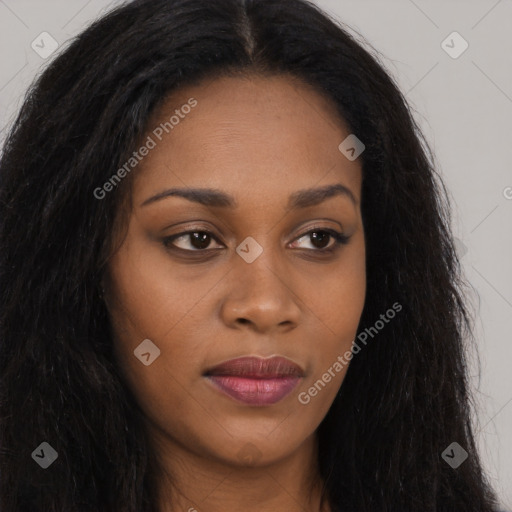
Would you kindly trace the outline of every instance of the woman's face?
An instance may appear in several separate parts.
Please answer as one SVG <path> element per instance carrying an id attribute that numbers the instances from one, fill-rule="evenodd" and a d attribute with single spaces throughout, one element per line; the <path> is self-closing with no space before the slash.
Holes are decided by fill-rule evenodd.
<path id="1" fill-rule="evenodd" d="M 133 205 L 126 238 L 111 260 L 105 286 L 107 303 L 114 328 L 116 356 L 156 437 L 198 456 L 231 464 L 264 464 L 284 458 L 309 441 L 334 399 L 347 370 L 345 354 L 352 347 L 365 300 L 365 242 L 360 208 L 362 176 L 360 160 L 348 160 L 337 147 L 350 133 L 336 116 L 332 105 L 310 88 L 285 77 L 220 78 L 175 92 L 152 120 L 144 144 L 150 149 L 139 151 L 133 186 Z M 235 364 L 207 375 L 209 370 L 229 360 L 248 356 L 260 358 L 285 357 L 297 366 Z M 171 189 L 200 190 L 187 197 L 163 193 Z M 332 232 L 348 236 L 347 244 L 337 244 Z M 338 187 L 329 195 L 321 191 L 330 185 Z"/>

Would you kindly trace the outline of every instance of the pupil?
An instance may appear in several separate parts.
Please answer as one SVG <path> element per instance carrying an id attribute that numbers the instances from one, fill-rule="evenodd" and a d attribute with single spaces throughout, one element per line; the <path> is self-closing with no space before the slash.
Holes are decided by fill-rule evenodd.
<path id="1" fill-rule="evenodd" d="M 208 247 L 209 243 L 209 235 L 205 233 L 198 232 L 194 232 L 193 234 L 192 232 L 193 239 L 192 243 L 194 247 L 203 249 Z M 196 243 L 198 243 L 199 247 L 196 246 Z"/>
<path id="2" fill-rule="evenodd" d="M 329 244 L 321 242 L 327 242 L 330 236 L 328 233 L 322 232 L 314 232 L 309 236 L 311 236 L 313 240 L 313 244 L 315 245 L 314 241 L 320 241 L 321 248 L 323 248 L 327 245 Z"/>

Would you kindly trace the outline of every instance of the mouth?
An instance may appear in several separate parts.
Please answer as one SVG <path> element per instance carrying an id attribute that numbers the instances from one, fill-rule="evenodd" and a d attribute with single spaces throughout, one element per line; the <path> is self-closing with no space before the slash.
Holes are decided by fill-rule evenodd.
<path id="1" fill-rule="evenodd" d="M 287 358 L 281 357 L 264 358 L 252 357 L 243 357 L 227 361 L 207 370 L 203 375 L 219 391 L 239 402 L 249 405 L 258 406 L 270 405 L 278 402 L 288 395 L 297 385 L 304 375 L 302 368 Z"/>

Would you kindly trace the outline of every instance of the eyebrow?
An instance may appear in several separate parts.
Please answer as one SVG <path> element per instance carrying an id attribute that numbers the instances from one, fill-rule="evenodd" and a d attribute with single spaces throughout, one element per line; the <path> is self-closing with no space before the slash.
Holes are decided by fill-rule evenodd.
<path id="1" fill-rule="evenodd" d="M 140 207 L 148 205 L 169 197 L 176 196 L 181 197 L 193 202 L 212 207 L 237 208 L 239 203 L 231 196 L 217 189 L 203 188 L 190 188 L 175 188 L 167 189 L 155 195 L 150 197 L 141 203 Z M 317 205 L 332 197 L 339 196 L 348 198 L 356 207 L 358 202 L 350 189 L 339 183 L 316 188 L 305 189 L 294 192 L 289 196 L 288 203 L 288 209 L 294 209 L 310 207 Z"/>

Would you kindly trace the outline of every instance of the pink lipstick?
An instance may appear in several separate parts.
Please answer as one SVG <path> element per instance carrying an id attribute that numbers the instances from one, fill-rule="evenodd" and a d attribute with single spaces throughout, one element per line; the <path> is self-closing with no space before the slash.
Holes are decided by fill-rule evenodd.
<path id="1" fill-rule="evenodd" d="M 274 357 L 266 359 L 257 357 L 243 357 L 224 362 L 208 370 L 204 374 L 211 383 L 220 391 L 238 401 L 250 405 L 259 406 L 270 405 L 278 402 L 290 393 L 304 375 L 302 368 L 285 357 Z"/>

